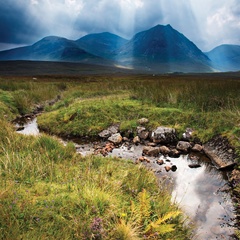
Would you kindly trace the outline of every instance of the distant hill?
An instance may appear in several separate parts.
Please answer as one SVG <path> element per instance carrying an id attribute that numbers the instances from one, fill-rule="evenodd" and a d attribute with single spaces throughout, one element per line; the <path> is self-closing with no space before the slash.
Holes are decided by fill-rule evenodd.
<path id="1" fill-rule="evenodd" d="M 222 45 L 205 54 L 192 42 L 182 34 L 169 25 L 158 25 L 145 31 L 140 32 L 133 36 L 132 40 L 127 40 L 116 35 L 108 32 L 89 34 L 75 41 L 60 37 L 52 36 L 46 37 L 30 46 L 12 49 L 0 52 L 0 60 L 20 60 L 43 61 L 76 62 L 108 66 L 118 66 L 133 69 L 144 72 L 153 72 L 157 73 L 168 72 L 199 72 L 226 71 L 240 71 L 240 46 L 232 45 Z"/>
<path id="2" fill-rule="evenodd" d="M 235 45 L 223 44 L 225 45 L 221 45 L 206 53 L 205 54 L 210 58 L 212 62 L 212 66 L 216 69 L 220 71 L 239 71 L 240 69 L 240 45 Z"/>
<path id="3" fill-rule="evenodd" d="M 34 44 L 30 46 L 13 49 L 0 52 L 0 60 L 29 60 L 58 61 L 90 61 L 100 60 L 100 58 L 89 53 L 82 49 L 73 41 L 65 38 L 53 36 L 49 36 L 42 39 Z"/>
<path id="4" fill-rule="evenodd" d="M 117 60 L 127 65 L 131 64 L 136 67 L 144 66 L 150 69 L 160 69 L 162 65 L 163 71 L 182 71 L 186 72 L 193 71 L 193 72 L 200 71 L 211 71 L 211 68 L 209 66 L 209 60 L 207 56 L 203 54 L 201 50 L 194 44 L 183 35 L 174 29 L 169 25 L 166 26 L 158 25 L 145 31 L 137 33 L 132 39 L 120 48 L 117 56 Z"/>
<path id="5" fill-rule="evenodd" d="M 90 53 L 101 57 L 106 58 L 112 59 L 112 53 L 118 49 L 127 42 L 129 41 L 116 35 L 108 32 L 104 32 L 102 33 L 90 34 L 83 37 L 77 40 L 76 41 L 79 47 L 85 50 Z"/>

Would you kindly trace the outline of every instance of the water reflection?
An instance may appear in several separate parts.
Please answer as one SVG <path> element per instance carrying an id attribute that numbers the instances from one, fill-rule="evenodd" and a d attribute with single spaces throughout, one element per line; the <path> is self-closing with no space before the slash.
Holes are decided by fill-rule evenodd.
<path id="1" fill-rule="evenodd" d="M 227 177 L 226 173 L 219 171 L 212 165 L 210 160 L 203 155 L 194 153 L 194 155 L 191 154 L 187 155 L 183 155 L 179 158 L 160 157 L 165 159 L 165 164 L 161 166 L 156 164 L 156 158 L 149 158 L 151 161 L 150 167 L 157 172 L 161 171 L 160 175 L 169 177 L 172 184 L 172 201 L 178 203 L 184 212 L 188 215 L 191 220 L 197 226 L 194 240 L 223 239 L 235 239 L 230 235 L 234 234 L 233 222 L 234 214 L 234 207 L 229 194 L 221 190 L 228 187 Z M 142 146 L 134 146 L 130 148 L 122 146 L 121 148 L 115 149 L 113 151 L 110 155 L 134 160 L 140 156 L 142 152 Z M 167 165 L 177 165 L 177 172 L 166 172 L 164 168 Z M 202 167 L 196 168 L 190 168 L 189 164 L 198 164 Z"/>
<path id="2" fill-rule="evenodd" d="M 201 162 L 201 168 L 189 168 L 188 164 L 192 161 L 186 156 L 182 156 L 178 159 L 170 159 L 173 164 L 177 164 L 178 168 L 177 172 L 171 174 L 174 180 L 172 200 L 177 202 L 188 216 L 197 224 L 196 239 L 231 239 L 230 235 L 234 233 L 234 229 L 228 224 L 233 224 L 232 220 L 234 217 L 233 211 L 234 211 L 233 205 L 229 194 L 222 192 L 221 189 L 228 184 L 223 174 L 217 170 L 212 165 Z"/>

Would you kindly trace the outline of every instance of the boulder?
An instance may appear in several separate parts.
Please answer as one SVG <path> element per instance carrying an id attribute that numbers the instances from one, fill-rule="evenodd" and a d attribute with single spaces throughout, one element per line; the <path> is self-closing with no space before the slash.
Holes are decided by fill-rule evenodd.
<path id="1" fill-rule="evenodd" d="M 193 163 L 188 165 L 190 169 L 191 168 L 197 168 L 201 167 L 201 165 L 197 163 Z"/>
<path id="2" fill-rule="evenodd" d="M 191 151 L 200 152 L 204 149 L 203 148 L 200 144 L 195 144 L 192 149 L 193 150 Z"/>
<path id="3" fill-rule="evenodd" d="M 136 136 L 135 138 L 134 136 L 133 143 L 136 144 L 140 143 L 141 140 L 140 140 L 139 136 Z"/>
<path id="4" fill-rule="evenodd" d="M 138 135 L 140 139 L 146 140 L 147 139 L 149 135 L 149 131 L 147 131 L 145 127 L 137 127 L 137 135 Z"/>
<path id="5" fill-rule="evenodd" d="M 104 130 L 98 134 L 100 136 L 98 137 L 104 138 L 108 138 L 112 135 L 117 133 L 119 130 L 119 125 L 117 124 L 115 125 L 113 125 Z"/>
<path id="6" fill-rule="evenodd" d="M 109 141 L 115 144 L 120 144 L 122 141 L 122 137 L 120 133 L 116 133 L 114 134 L 108 138 Z"/>
<path id="7" fill-rule="evenodd" d="M 190 140 L 192 137 L 192 135 L 194 131 L 192 128 L 186 128 L 186 129 L 182 136 L 184 140 L 190 141 Z"/>
<path id="8" fill-rule="evenodd" d="M 150 156 L 157 157 L 158 156 L 160 152 L 158 147 L 154 147 L 146 146 L 143 148 L 143 154 Z"/>
<path id="9" fill-rule="evenodd" d="M 166 155 L 170 153 L 170 149 L 168 147 L 164 146 L 160 146 L 159 149 L 160 153 L 164 155 Z"/>
<path id="10" fill-rule="evenodd" d="M 176 158 L 180 157 L 180 152 L 176 149 L 171 149 L 168 155 L 169 157 Z"/>
<path id="11" fill-rule="evenodd" d="M 178 148 L 176 149 L 184 152 L 188 152 L 191 147 L 191 144 L 188 142 L 183 141 L 179 141 L 176 148 Z"/>
<path id="12" fill-rule="evenodd" d="M 141 125 L 147 124 L 149 121 L 147 118 L 142 118 L 138 120 L 138 123 Z"/>
<path id="13" fill-rule="evenodd" d="M 227 138 L 222 136 L 216 136 L 208 142 L 203 146 L 203 150 L 207 156 L 211 159 L 214 165 L 219 169 L 223 169 L 225 168 L 234 166 L 236 163 L 237 157 L 238 157 L 234 150 L 233 149 L 234 149 L 230 144 Z M 231 148 L 231 151 L 228 150 L 230 150 Z"/>
<path id="14" fill-rule="evenodd" d="M 176 132 L 174 128 L 170 128 L 161 126 L 159 127 L 153 131 L 152 130 L 151 138 L 154 143 L 169 143 L 176 142 L 177 140 Z"/>

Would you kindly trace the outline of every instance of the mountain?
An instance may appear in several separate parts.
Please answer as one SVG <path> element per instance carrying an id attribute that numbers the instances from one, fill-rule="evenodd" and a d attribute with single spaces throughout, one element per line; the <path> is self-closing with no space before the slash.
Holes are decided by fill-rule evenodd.
<path id="1" fill-rule="evenodd" d="M 153 72 L 157 73 L 166 72 L 211 72 L 216 70 L 223 71 L 233 71 L 240 70 L 240 46 L 232 45 L 222 45 L 205 54 L 192 42 L 182 34 L 169 25 L 158 25 L 145 31 L 140 32 L 134 35 L 132 39 L 127 40 L 111 33 L 107 32 L 92 34 L 87 35 L 75 41 L 60 37 L 52 36 L 46 37 L 30 46 L 12 49 L 0 52 L 0 60 L 27 60 L 52 61 L 77 62 L 108 66 L 119 65 L 123 67 L 132 68 L 144 72 Z"/>
<path id="2" fill-rule="evenodd" d="M 206 55 L 193 43 L 185 37 L 185 36 L 174 29 L 169 25 L 164 26 L 162 25 L 158 25 L 146 31 L 137 33 L 132 39 L 120 48 L 118 53 L 116 53 L 116 60 L 126 65 L 131 65 L 135 67 L 143 67 L 150 69 L 157 69 L 165 71 L 182 71 L 187 72 L 191 71 L 195 72 L 208 71 L 212 71 L 210 67 L 210 61 Z"/>
<path id="3" fill-rule="evenodd" d="M 42 39 L 34 44 L 30 46 L 13 49 L 0 52 L 0 60 L 32 60 L 55 61 L 88 61 L 89 59 L 93 60 L 100 60 L 100 58 L 89 53 L 82 49 L 73 41 L 65 38 L 53 36 L 49 36 Z"/>
<path id="4" fill-rule="evenodd" d="M 129 41 L 116 35 L 108 32 L 104 32 L 102 33 L 90 34 L 83 37 L 75 41 L 79 47 L 83 49 L 92 54 L 102 57 L 111 59 L 113 51 L 115 51 L 123 45 Z"/>
<path id="5" fill-rule="evenodd" d="M 233 45 L 223 44 L 225 45 L 221 45 L 206 53 L 205 54 L 210 58 L 212 62 L 212 66 L 216 69 L 220 71 L 239 71 L 240 69 L 240 45 Z"/>

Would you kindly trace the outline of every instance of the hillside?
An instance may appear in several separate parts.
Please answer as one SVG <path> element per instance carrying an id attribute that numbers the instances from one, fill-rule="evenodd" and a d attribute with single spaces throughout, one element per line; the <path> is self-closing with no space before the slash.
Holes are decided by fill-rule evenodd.
<path id="1" fill-rule="evenodd" d="M 239 71 L 240 69 L 240 47 L 239 45 L 235 45 L 223 44 L 225 45 L 221 45 L 206 53 L 206 54 L 211 60 L 213 64 L 213 67 L 219 70 L 220 71 Z"/>

